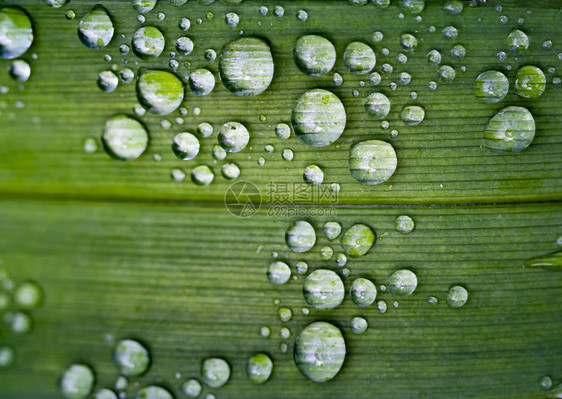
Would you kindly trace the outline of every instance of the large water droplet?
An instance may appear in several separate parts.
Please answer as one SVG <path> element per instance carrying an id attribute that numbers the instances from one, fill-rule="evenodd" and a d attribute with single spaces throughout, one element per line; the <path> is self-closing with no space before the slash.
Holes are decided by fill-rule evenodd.
<path id="1" fill-rule="evenodd" d="M 172 73 L 160 70 L 150 70 L 143 73 L 139 78 L 137 84 L 137 95 L 140 103 L 148 112 L 159 115 L 169 114 L 178 108 L 183 100 L 184 96 L 184 88 L 180 79 Z"/>
<path id="2" fill-rule="evenodd" d="M 375 284 L 371 281 L 365 278 L 356 278 L 353 282 L 350 289 L 350 295 L 353 302 L 359 306 L 363 307 L 371 305 L 375 301 L 377 294 L 377 290 Z"/>
<path id="3" fill-rule="evenodd" d="M 540 97 L 543 93 L 546 87 L 546 79 L 544 74 L 540 68 L 528 65 L 519 69 L 516 76 L 515 85 L 516 91 L 519 96 L 526 98 L 532 98 L 532 99 Z"/>
<path id="4" fill-rule="evenodd" d="M 100 5 L 96 5 L 83 17 L 79 24 L 78 31 L 78 35 L 81 42 L 87 47 L 93 49 L 99 49 L 108 45 L 113 37 L 114 29 L 111 19 L 106 9 Z"/>
<path id="5" fill-rule="evenodd" d="M 316 35 L 307 35 L 299 38 L 295 44 L 294 53 L 295 63 L 302 72 L 310 76 L 316 77 L 324 75 L 332 69 L 336 60 L 336 50 L 332 43 L 324 37 Z"/>
<path id="6" fill-rule="evenodd" d="M 362 183 L 372 185 L 381 183 L 389 179 L 395 171 L 397 166 L 397 161 L 396 154 L 392 145 L 386 142 L 377 140 L 370 140 L 355 144 L 350 150 L 349 165 L 351 173 L 354 178 Z"/>
<path id="7" fill-rule="evenodd" d="M 345 295 L 345 291 L 343 283 L 340 277 L 334 271 L 323 269 L 318 269 L 307 276 L 304 283 L 303 291 L 304 297 L 308 304 L 317 309 L 322 310 L 331 309 L 336 307 L 342 303 Z"/>
<path id="8" fill-rule="evenodd" d="M 292 112 L 292 122 L 293 128 L 297 136 L 305 143 L 310 145 L 319 147 L 328 145 L 334 142 L 340 137 L 344 130 L 346 122 L 346 115 L 344 107 L 339 98 L 334 94 L 328 91 L 321 89 L 314 89 L 304 93 L 298 100 Z"/>
<path id="9" fill-rule="evenodd" d="M 291 224 L 287 230 L 285 235 L 285 239 L 287 244 L 290 249 L 296 252 L 306 252 L 311 249 L 314 245 L 316 241 L 316 236 L 315 231 L 311 224 L 306 221 L 296 221 Z"/>
<path id="10" fill-rule="evenodd" d="M 375 242 L 376 236 L 372 229 L 368 226 L 363 224 L 355 224 L 346 231 L 341 239 L 341 243 L 346 253 L 353 257 L 357 257 L 365 255 L 371 248 Z"/>
<path id="11" fill-rule="evenodd" d="M 60 387 L 62 395 L 66 398 L 71 399 L 84 399 L 90 394 L 93 387 L 95 378 L 93 372 L 89 366 L 79 364 L 72 365 L 64 372 L 60 382 Z"/>
<path id="12" fill-rule="evenodd" d="M 499 102 L 506 96 L 509 90 L 509 82 L 506 76 L 501 72 L 493 70 L 482 72 L 476 79 L 474 85 L 474 90 L 475 96 L 484 102 L 490 104 Z"/>
<path id="13" fill-rule="evenodd" d="M 219 62 L 219 71 L 220 78 L 226 88 L 236 95 L 241 96 L 255 96 L 265 91 L 273 79 L 274 67 L 273 59 L 269 45 L 261 39 L 249 37 L 245 37 L 236 40 L 226 45 L 223 49 Z"/>
<path id="14" fill-rule="evenodd" d="M 139 157 L 147 148 L 149 138 L 146 130 L 142 124 L 136 120 L 125 115 L 116 115 L 109 119 L 106 123 L 102 137 L 102 141 L 106 150 L 110 156 L 120 160 L 133 160 Z"/>
<path id="15" fill-rule="evenodd" d="M 273 362 L 269 356 L 263 353 L 259 353 L 254 355 L 248 360 L 246 369 L 249 380 L 254 383 L 258 384 L 262 384 L 266 382 L 270 377 L 273 369 Z"/>
<path id="16" fill-rule="evenodd" d="M 154 386 L 149 386 L 145 387 L 138 391 L 136 395 L 135 394 L 135 399 L 174 399 L 171 393 L 165 389 L 159 386 Z"/>
<path id="17" fill-rule="evenodd" d="M 511 106 L 503 109 L 491 118 L 483 135 L 483 145 L 488 148 L 499 151 L 514 152 L 519 152 L 527 148 L 534 139 L 535 131 L 535 124 L 533 116 L 526 108 Z"/>
<path id="18" fill-rule="evenodd" d="M 468 298 L 468 291 L 463 287 L 459 285 L 451 287 L 448 292 L 447 297 L 447 302 L 450 307 L 455 308 L 459 308 L 463 306 L 467 302 Z"/>
<path id="19" fill-rule="evenodd" d="M 24 10 L 18 7 L 5 7 L 0 10 L 0 56 L 5 59 L 11 59 L 16 58 L 22 55 L 28 50 L 32 43 L 34 38 L 32 24 L 30 18 Z"/>
<path id="20" fill-rule="evenodd" d="M 143 345 L 136 341 L 128 339 L 120 341 L 116 346 L 113 355 L 113 359 L 119 369 L 122 375 L 136 377 L 145 373 L 148 369 L 150 362 L 150 355 L 147 349 Z"/>
<path id="21" fill-rule="evenodd" d="M 228 363 L 223 359 L 219 358 L 208 358 L 203 361 L 201 369 L 201 376 L 204 383 L 212 388 L 218 388 L 226 384 L 230 377 L 230 367 Z"/>
<path id="22" fill-rule="evenodd" d="M 139 29 L 134 33 L 132 41 L 132 49 L 136 56 L 143 59 L 156 58 L 162 53 L 165 45 L 165 39 L 160 30 L 152 26 L 146 26 Z"/>
<path id="23" fill-rule="evenodd" d="M 417 286 L 417 276 L 411 271 L 406 269 L 402 269 L 394 272 L 389 279 L 389 288 L 392 293 L 396 295 L 403 296 L 407 296 L 413 293 Z"/>
<path id="24" fill-rule="evenodd" d="M 236 122 L 226 122 L 221 128 L 218 135 L 218 141 L 222 148 L 229 152 L 234 153 L 242 151 L 246 147 L 248 143 L 250 138 L 249 133 L 245 126 L 240 123 Z"/>
<path id="25" fill-rule="evenodd" d="M 376 65 L 376 56 L 372 48 L 366 44 L 361 42 L 353 42 L 348 44 L 344 52 L 344 64 L 349 71 L 356 74 L 365 74 L 370 72 Z"/>
<path id="26" fill-rule="evenodd" d="M 345 341 L 340 330 L 332 324 L 325 322 L 314 322 L 303 329 L 302 333 L 296 338 L 294 349 L 294 360 L 300 372 L 309 379 L 315 382 L 323 382 L 328 381 L 335 377 L 341 368 L 345 359 L 346 349 Z"/>

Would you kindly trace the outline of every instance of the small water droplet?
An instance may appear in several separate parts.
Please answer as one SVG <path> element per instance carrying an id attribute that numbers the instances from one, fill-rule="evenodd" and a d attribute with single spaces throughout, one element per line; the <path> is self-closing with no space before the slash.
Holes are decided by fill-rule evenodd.
<path id="1" fill-rule="evenodd" d="M 344 52 L 344 64 L 349 71 L 355 74 L 359 74 L 359 75 L 368 73 L 376 66 L 376 56 L 371 47 L 364 43 L 360 42 L 353 42 L 348 44 Z"/>
<path id="2" fill-rule="evenodd" d="M 316 165 L 311 165 L 307 167 L 306 167 L 303 173 L 303 178 L 305 182 L 306 183 L 314 186 L 319 185 L 323 182 L 324 178 L 324 174 L 322 170 Z"/>
<path id="3" fill-rule="evenodd" d="M 93 49 L 99 49 L 108 45 L 112 38 L 114 33 L 114 27 L 108 12 L 102 5 L 96 5 L 79 21 L 78 34 L 80 41 L 87 47 Z"/>
<path id="4" fill-rule="evenodd" d="M 379 300 L 376 305 L 379 312 L 382 313 L 386 313 L 387 309 L 387 305 L 385 301 L 383 300 Z"/>
<path id="5" fill-rule="evenodd" d="M 385 118 L 388 114 L 390 110 L 390 102 L 388 98 L 384 94 L 375 92 L 369 95 L 366 99 L 364 105 L 365 111 L 367 114 L 375 119 L 381 119 Z"/>
<path id="6" fill-rule="evenodd" d="M 223 359 L 219 358 L 208 358 L 203 361 L 201 369 L 201 373 L 202 381 L 207 385 L 212 388 L 218 388 L 224 385 L 228 382 L 231 373 L 229 364 Z"/>
<path id="7" fill-rule="evenodd" d="M 285 262 L 277 261 L 276 262 L 272 262 L 269 266 L 267 270 L 267 278 L 272 284 L 279 285 L 285 284 L 290 278 L 291 274 L 291 269 Z"/>
<path id="8" fill-rule="evenodd" d="M 137 84 L 137 93 L 138 99 L 142 106 L 149 112 L 158 115 L 166 115 L 176 110 L 180 105 L 184 97 L 184 88 L 180 79 L 172 73 L 160 70 L 150 70 L 143 73 L 139 78 Z"/>
<path id="9" fill-rule="evenodd" d="M 107 152 L 111 156 L 117 159 L 127 161 L 137 159 L 146 150 L 149 139 L 147 131 L 141 123 L 136 120 L 125 115 L 117 115 L 107 120 L 102 137 L 102 141 Z"/>
<path id="10" fill-rule="evenodd" d="M 390 277 L 389 280 L 389 288 L 392 293 L 396 295 L 403 296 L 407 296 L 413 293 L 417 286 L 417 276 L 412 271 L 405 269 L 395 271 Z"/>
<path id="11" fill-rule="evenodd" d="M 499 102 L 506 96 L 509 90 L 509 82 L 506 76 L 501 72 L 493 70 L 482 72 L 476 79 L 474 85 L 474 92 L 475 96 L 484 102 L 490 104 Z"/>
<path id="12" fill-rule="evenodd" d="M 324 37 L 316 35 L 306 35 L 297 39 L 294 49 L 294 59 L 296 64 L 301 71 L 307 75 L 315 77 L 327 74 L 334 66 L 336 59 L 336 50 L 332 43 Z"/>
<path id="13" fill-rule="evenodd" d="M 266 382 L 270 377 L 273 369 L 273 362 L 269 356 L 263 353 L 258 353 L 249 358 L 247 363 L 246 370 L 249 380 L 254 383 L 258 384 L 262 384 Z"/>
<path id="14" fill-rule="evenodd" d="M 94 385 L 95 378 L 92 369 L 86 365 L 78 364 L 73 364 L 63 374 L 60 383 L 61 394 L 68 399 L 82 399 L 87 397 L 91 392 Z"/>
<path id="15" fill-rule="evenodd" d="M 396 218 L 395 223 L 395 230 L 401 233 L 409 233 L 414 230 L 415 225 L 414 220 L 410 217 L 406 215 L 401 215 Z"/>
<path id="16" fill-rule="evenodd" d="M 196 379 L 189 379 L 183 383 L 181 387 L 181 391 L 189 398 L 194 398 L 198 397 L 201 393 L 202 389 L 201 383 Z"/>
<path id="17" fill-rule="evenodd" d="M 350 290 L 350 296 L 354 303 L 361 307 L 369 306 L 376 300 L 377 290 L 375 284 L 371 281 L 365 278 L 358 278 L 353 281 Z"/>
<path id="18" fill-rule="evenodd" d="M 212 170 L 206 165 L 200 165 L 192 169 L 191 177 L 193 182 L 198 185 L 203 186 L 209 185 L 214 179 L 214 174 Z"/>
<path id="19" fill-rule="evenodd" d="M 296 221 L 291 224 L 287 230 L 285 236 L 285 240 L 289 248 L 295 252 L 306 252 L 311 249 L 314 245 L 316 241 L 316 235 L 314 229 L 311 224 L 305 221 Z"/>
<path id="20" fill-rule="evenodd" d="M 375 140 L 370 140 L 355 144 L 350 150 L 349 161 L 349 165 L 351 173 L 354 178 L 362 183 L 372 185 L 381 183 L 389 179 L 396 170 L 397 162 L 396 154 L 392 145 L 383 141 Z"/>
<path id="21" fill-rule="evenodd" d="M 307 276 L 304 282 L 303 291 L 304 297 L 307 303 L 316 309 L 325 310 L 334 308 L 341 304 L 345 295 L 345 291 L 343 283 L 340 277 L 334 271 L 323 269 L 318 269 Z"/>
<path id="22" fill-rule="evenodd" d="M 534 138 L 535 134 L 535 124 L 533 116 L 526 108 L 511 106 L 503 109 L 491 118 L 483 135 L 483 146 L 497 151 L 516 152 L 522 151 L 530 145 Z"/>
<path id="23" fill-rule="evenodd" d="M 271 329 L 267 326 L 264 326 L 260 328 L 260 336 L 263 338 L 267 338 L 269 337 L 271 333 Z"/>

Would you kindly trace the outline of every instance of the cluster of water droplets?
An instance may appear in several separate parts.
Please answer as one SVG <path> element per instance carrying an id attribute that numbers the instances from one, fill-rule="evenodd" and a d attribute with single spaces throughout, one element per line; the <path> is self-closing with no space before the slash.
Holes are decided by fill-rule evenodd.
<path id="1" fill-rule="evenodd" d="M 7 271 L 0 269 L 0 322 L 4 325 L 0 328 L 3 332 L 0 342 L 0 369 L 9 368 L 16 360 L 16 349 L 8 343 L 10 336 L 26 335 L 32 332 L 33 326 L 33 312 L 43 306 L 44 302 L 44 292 L 42 287 L 34 281 L 30 280 L 17 284 Z"/>

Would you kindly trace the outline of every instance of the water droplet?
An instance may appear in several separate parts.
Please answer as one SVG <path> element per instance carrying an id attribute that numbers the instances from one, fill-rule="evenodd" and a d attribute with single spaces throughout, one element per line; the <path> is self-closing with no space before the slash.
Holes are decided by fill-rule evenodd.
<path id="1" fill-rule="evenodd" d="M 406 33 L 408 34 L 402 34 L 400 37 L 400 43 L 402 47 L 405 51 L 412 51 L 417 47 L 418 43 L 418 39 L 414 36 L 412 34 Z"/>
<path id="2" fill-rule="evenodd" d="M 417 276 L 412 271 L 405 269 L 395 271 L 390 277 L 389 280 L 389 288 L 392 293 L 396 295 L 403 296 L 407 296 L 413 293 L 417 286 Z"/>
<path id="3" fill-rule="evenodd" d="M 285 240 L 288 246 L 292 251 L 297 252 L 306 252 L 311 249 L 314 245 L 316 241 L 316 235 L 314 229 L 311 224 L 305 221 L 294 221 L 288 228 L 285 235 Z"/>
<path id="4" fill-rule="evenodd" d="M 67 3 L 68 0 L 43 0 L 43 2 L 53 8 L 59 8 L 63 6 Z"/>
<path id="5" fill-rule="evenodd" d="M 476 79 L 474 85 L 474 90 L 475 96 L 484 102 L 490 104 L 499 102 L 506 96 L 509 90 L 509 82 L 506 76 L 501 72 L 493 70 L 489 70 L 480 74 Z"/>
<path id="6" fill-rule="evenodd" d="M 14 363 L 16 355 L 15 350 L 11 347 L 7 345 L 4 345 L 0 346 L 0 369 L 8 368 L 9 367 Z"/>
<path id="7" fill-rule="evenodd" d="M 551 388 L 553 383 L 553 382 L 550 376 L 547 375 L 542 377 L 539 380 L 539 384 L 542 389 L 547 390 Z"/>
<path id="8" fill-rule="evenodd" d="M 434 296 L 429 296 L 427 301 L 428 301 L 429 304 L 436 305 L 438 302 L 438 298 L 437 298 Z"/>
<path id="9" fill-rule="evenodd" d="M 535 66 L 527 65 L 518 70 L 515 82 L 516 93 L 520 96 L 526 98 L 532 98 L 532 99 L 540 97 L 543 93 L 546 87 L 546 79 L 542 70 Z"/>
<path id="10" fill-rule="evenodd" d="M 213 75 L 209 70 L 201 68 L 194 71 L 190 73 L 189 77 L 189 81 L 190 87 L 193 93 L 197 95 L 202 96 L 209 94 L 213 90 L 215 83 L 215 79 Z"/>
<path id="11" fill-rule="evenodd" d="M 271 329 L 269 327 L 265 326 L 264 326 L 260 328 L 260 336 L 263 338 L 267 338 L 269 337 L 271 333 Z"/>
<path id="12" fill-rule="evenodd" d="M 338 267 L 344 267 L 347 262 L 347 258 L 345 254 L 341 253 L 338 253 L 336 257 L 336 263 Z"/>
<path id="13" fill-rule="evenodd" d="M 121 374 L 128 376 L 136 377 L 145 373 L 148 369 L 150 362 L 150 355 L 147 349 L 143 345 L 136 341 L 128 339 L 118 341 L 113 354 L 113 359 Z"/>
<path id="14" fill-rule="evenodd" d="M 355 334 L 363 334 L 368 328 L 368 323 L 366 319 L 362 317 L 353 317 L 351 320 L 350 325 L 351 331 Z"/>
<path id="15" fill-rule="evenodd" d="M 21 60 L 15 60 L 10 64 L 9 71 L 10 74 L 13 79 L 19 82 L 24 82 L 28 80 L 30 76 L 31 72 L 31 68 L 28 62 L 20 59 Z"/>
<path id="16" fill-rule="evenodd" d="M 452 308 L 459 308 L 463 306 L 467 302 L 468 298 L 468 291 L 462 286 L 457 285 L 451 287 L 448 292 L 447 297 L 447 301 L 448 305 Z"/>
<path id="17" fill-rule="evenodd" d="M 137 12 L 142 13 L 146 13 L 150 11 L 156 6 L 157 2 L 157 0 L 132 0 L 131 2 L 133 7 Z"/>
<path id="18" fill-rule="evenodd" d="M 308 264 L 304 261 L 299 261 L 295 263 L 295 269 L 297 274 L 305 274 L 308 270 Z"/>
<path id="19" fill-rule="evenodd" d="M 362 183 L 372 185 L 381 183 L 389 179 L 395 172 L 397 165 L 397 160 L 395 151 L 391 144 L 383 141 L 375 140 L 370 140 L 358 143 L 351 147 L 349 158 L 349 165 L 351 173 L 354 178 Z"/>
<path id="20" fill-rule="evenodd" d="M 0 56 L 5 59 L 14 59 L 24 54 L 30 47 L 34 39 L 32 23 L 27 13 L 22 9 L 18 7 L 5 7 L 0 10 Z"/>
<path id="21" fill-rule="evenodd" d="M 109 119 L 106 123 L 102 138 L 104 146 L 109 155 L 117 159 L 127 161 L 137 159 L 147 148 L 149 138 L 146 130 L 142 124 L 136 120 L 125 115 L 116 115 Z"/>
<path id="22" fill-rule="evenodd" d="M 341 86 L 343 83 L 343 77 L 337 72 L 333 74 L 332 79 L 332 84 L 335 86 Z"/>
<path id="23" fill-rule="evenodd" d="M 264 41 L 260 39 L 251 37 L 245 37 L 236 40 L 226 45 L 222 52 L 219 63 L 220 78 L 226 88 L 236 95 L 241 96 L 255 96 L 265 91 L 273 79 L 274 67 L 273 59 L 269 45 Z"/>
<path id="24" fill-rule="evenodd" d="M 206 61 L 211 62 L 215 60 L 216 58 L 216 51 L 212 49 L 206 49 L 204 53 L 204 57 Z"/>
<path id="25" fill-rule="evenodd" d="M 178 24 L 179 29 L 183 31 L 186 31 L 190 29 L 191 23 L 189 19 L 184 17 L 185 18 L 181 18 Z"/>
<path id="26" fill-rule="evenodd" d="M 435 66 L 440 64 L 442 58 L 441 53 L 437 50 L 434 49 L 430 51 L 427 54 L 428 63 Z"/>
<path id="27" fill-rule="evenodd" d="M 142 59 L 157 58 L 162 52 L 165 45 L 165 38 L 158 28 L 151 26 L 145 26 L 136 31 L 133 36 L 132 43 L 132 48 L 135 55 Z"/>
<path id="28" fill-rule="evenodd" d="M 111 390 L 103 388 L 98 390 L 92 395 L 92 399 L 118 399 L 118 396 Z"/>
<path id="29" fill-rule="evenodd" d="M 378 86 L 381 82 L 382 79 L 380 74 L 378 72 L 374 72 L 369 75 L 369 83 L 373 86 Z"/>
<path id="30" fill-rule="evenodd" d="M 346 114 L 344 106 L 338 97 L 334 94 L 326 90 L 320 89 L 314 89 L 304 93 L 298 100 L 292 111 L 292 122 L 293 128 L 297 136 L 306 144 L 319 147 L 325 146 L 334 142 L 340 137 L 344 130 L 346 122 Z"/>
<path id="31" fill-rule="evenodd" d="M 401 233 L 409 233 L 414 230 L 415 225 L 414 220 L 410 217 L 406 215 L 400 215 L 402 216 L 398 216 L 395 220 L 395 230 Z"/>
<path id="32" fill-rule="evenodd" d="M 491 118 L 483 135 L 483 146 L 497 151 L 516 152 L 520 152 L 529 146 L 533 140 L 535 135 L 535 123 L 532 114 L 526 109 L 522 107 L 509 106 L 498 112 L 495 116 Z"/>
<path id="33" fill-rule="evenodd" d="M 176 45 L 176 49 L 180 55 L 190 55 L 193 50 L 194 46 L 193 41 L 188 37 L 184 36 L 177 38 Z"/>
<path id="34" fill-rule="evenodd" d="M 455 79 L 456 73 L 454 69 L 451 66 L 447 65 L 442 65 L 438 70 L 438 75 L 440 79 L 449 82 L 453 81 Z"/>
<path id="35" fill-rule="evenodd" d="M 183 132 L 179 133 L 174 137 L 172 145 L 172 149 L 177 158 L 183 160 L 190 160 L 197 156 L 199 152 L 200 148 L 200 144 L 198 139 L 191 133 Z"/>
<path id="36" fill-rule="evenodd" d="M 119 72 L 119 76 L 121 80 L 125 83 L 128 83 L 134 79 L 135 75 L 133 71 L 129 68 L 124 68 Z"/>
<path id="37" fill-rule="evenodd" d="M 541 256 L 535 257 L 525 262 L 524 267 L 540 267 L 552 270 L 556 270 L 562 267 L 562 250 L 554 253 Z M 562 244 L 562 238 L 559 237 L 557 241 L 558 245 Z"/>
<path id="38" fill-rule="evenodd" d="M 111 92 L 115 90 L 118 86 L 119 80 L 116 74 L 110 70 L 101 72 L 98 76 L 97 83 L 100 89 L 105 92 Z"/>
<path id="39" fill-rule="evenodd" d="M 448 27 L 443 28 L 442 33 L 444 38 L 447 39 L 452 40 L 456 39 L 458 35 L 458 31 L 455 27 L 451 26 L 446 26 Z"/>
<path id="40" fill-rule="evenodd" d="M 78 35 L 81 42 L 87 47 L 91 49 L 99 49 L 108 45 L 112 38 L 114 33 L 114 28 L 110 17 L 106 9 L 100 5 L 96 5 L 83 17 L 79 24 L 78 31 Z"/>
<path id="41" fill-rule="evenodd" d="M 463 3 L 459 0 L 446 0 L 443 4 L 443 10 L 447 13 L 453 15 L 461 13 L 463 9 Z"/>
<path id="42" fill-rule="evenodd" d="M 218 388 L 226 384 L 230 377 L 230 367 L 228 363 L 223 359 L 219 358 L 208 358 L 203 361 L 201 369 L 201 375 L 203 382 L 207 385 L 212 388 Z"/>
<path id="43" fill-rule="evenodd" d="M 14 293 L 14 301 L 16 305 L 19 309 L 29 310 L 38 308 L 42 306 L 44 294 L 42 288 L 36 283 L 32 281 L 29 281 L 24 283 L 17 287 Z"/>
<path id="44" fill-rule="evenodd" d="M 127 389 L 129 385 L 129 383 L 126 377 L 122 376 L 118 376 L 116 380 L 115 385 L 114 384 L 116 390 L 122 391 Z"/>
<path id="45" fill-rule="evenodd" d="M 318 269 L 307 276 L 304 283 L 303 291 L 304 297 L 308 304 L 316 309 L 325 310 L 334 308 L 341 304 L 345 295 L 345 291 L 343 283 L 340 277 L 335 272 L 324 269 Z"/>
<path id="46" fill-rule="evenodd" d="M 324 224 L 323 229 L 325 236 L 331 241 L 337 238 L 341 234 L 342 228 L 341 224 L 337 222 L 328 222 Z"/>
<path id="47" fill-rule="evenodd" d="M 199 396 L 202 390 L 202 388 L 201 384 L 198 380 L 194 379 L 189 379 L 183 383 L 181 387 L 181 391 L 189 398 L 195 398 Z"/>
<path id="48" fill-rule="evenodd" d="M 176 110 L 180 105 L 184 97 L 184 89 L 181 80 L 175 75 L 169 72 L 158 70 L 150 70 L 145 72 L 139 77 L 137 85 L 137 93 L 138 99 L 141 104 L 148 112 L 159 115 L 166 115 Z"/>
<path id="49" fill-rule="evenodd" d="M 294 59 L 296 64 L 301 71 L 307 75 L 315 77 L 327 74 L 334 66 L 336 59 L 336 50 L 332 43 L 324 37 L 316 35 L 306 35 L 297 39 L 294 49 Z"/>
<path id="50" fill-rule="evenodd" d="M 375 242 L 376 235 L 369 226 L 362 224 L 355 224 L 345 232 L 341 240 L 342 246 L 347 254 L 353 257 L 357 257 L 365 255 L 371 248 Z"/>
<path id="51" fill-rule="evenodd" d="M 287 322 L 291 320 L 293 314 L 291 309 L 286 307 L 282 307 L 278 309 L 277 314 L 279 318 L 282 322 Z"/>
<path id="52" fill-rule="evenodd" d="M 359 74 L 359 75 L 368 73 L 376 66 L 376 56 L 372 48 L 366 44 L 361 42 L 353 42 L 348 44 L 344 52 L 344 64 L 349 71 L 355 74 Z"/>
<path id="53" fill-rule="evenodd" d="M 350 290 L 350 296 L 354 303 L 361 307 L 369 306 L 376 300 L 377 290 L 375 284 L 371 281 L 365 278 L 358 278 L 353 281 Z"/>
<path id="54" fill-rule="evenodd" d="M 429 89 L 433 91 L 437 89 L 437 83 L 433 81 L 430 81 L 428 85 Z"/>
<path id="55" fill-rule="evenodd" d="M 191 177 L 193 182 L 198 185 L 205 186 L 210 184 L 214 179 L 214 174 L 212 170 L 206 165 L 200 165 L 192 169 Z"/>
<path id="56" fill-rule="evenodd" d="M 285 12 L 283 7 L 276 5 L 278 6 L 274 6 L 273 11 L 274 16 L 277 17 L 282 17 L 284 15 L 284 11 Z"/>
<path id="57" fill-rule="evenodd" d="M 280 336 L 282 339 L 286 339 L 290 338 L 291 334 L 291 333 L 290 329 L 286 327 L 282 327 L 280 330 Z"/>
<path id="58" fill-rule="evenodd" d="M 420 13 L 425 7 L 425 0 L 400 0 L 399 3 L 400 7 L 403 12 L 410 13 Z"/>
<path id="59" fill-rule="evenodd" d="M 552 42 L 551 40 L 547 40 L 543 42 L 541 46 L 543 49 L 547 50 L 552 48 Z"/>
<path id="60" fill-rule="evenodd" d="M 324 260 L 328 260 L 332 257 L 334 252 L 331 246 L 325 246 L 321 248 L 320 253 L 320 257 Z"/>
<path id="61" fill-rule="evenodd" d="M 322 170 L 316 165 L 311 165 L 307 167 L 306 167 L 303 173 L 303 178 L 305 182 L 306 183 L 314 186 L 319 185 L 323 182 L 324 178 L 324 174 Z"/>
<path id="62" fill-rule="evenodd" d="M 247 145 L 249 141 L 250 137 L 249 133 L 245 126 L 240 123 L 236 122 L 226 122 L 221 128 L 218 134 L 218 141 L 221 147 L 225 149 L 228 152 L 234 153 L 242 151 Z"/>
<path id="63" fill-rule="evenodd" d="M 239 15 L 233 12 L 230 12 L 225 15 L 225 21 L 227 26 L 230 27 L 235 27 L 239 24 L 240 20 Z"/>
<path id="64" fill-rule="evenodd" d="M 529 39 L 527 35 L 521 30 L 515 29 L 509 34 L 507 38 L 506 43 L 510 50 L 515 53 L 520 53 L 528 49 L 529 43 Z"/>
<path id="65" fill-rule="evenodd" d="M 293 159 L 294 155 L 292 150 L 290 149 L 284 149 L 282 155 L 283 159 L 287 161 L 291 161 Z"/>
<path id="66" fill-rule="evenodd" d="M 390 0 L 373 0 L 371 1 L 375 4 L 374 5 L 382 9 L 386 9 L 390 4 Z"/>
<path id="67" fill-rule="evenodd" d="M 376 119 L 381 119 L 385 118 L 388 114 L 390 110 L 390 102 L 388 98 L 384 94 L 375 92 L 372 93 L 366 98 L 364 106 L 365 108 L 365 112 L 370 116 Z"/>
<path id="68" fill-rule="evenodd" d="M 262 384 L 266 382 L 270 377 L 273 369 L 273 362 L 269 356 L 263 353 L 259 353 L 254 355 L 249 359 L 247 363 L 246 370 L 249 380 L 254 383 L 258 384 Z"/>
<path id="69" fill-rule="evenodd" d="M 237 164 L 230 162 L 231 163 L 226 163 L 222 165 L 221 172 L 223 176 L 223 177 L 227 179 L 227 180 L 231 180 L 235 179 L 239 177 L 241 172 L 239 167 Z"/>
<path id="70" fill-rule="evenodd" d="M 63 374 L 60 384 L 61 393 L 65 398 L 72 399 L 84 399 L 90 394 L 94 384 L 95 379 L 94 374 L 90 367 L 80 364 L 73 364 Z"/>
<path id="71" fill-rule="evenodd" d="M 306 377 L 312 381 L 317 382 L 323 382 L 328 381 L 335 377 L 341 368 L 345 359 L 346 349 L 345 341 L 340 330 L 332 324 L 325 322 L 314 322 L 304 328 L 300 335 L 296 338 L 294 352 L 294 360 L 300 372 Z"/>
<path id="72" fill-rule="evenodd" d="M 275 131 L 276 136 L 281 139 L 287 139 L 290 137 L 291 131 L 290 126 L 284 123 L 281 123 L 276 126 Z"/>
<path id="73" fill-rule="evenodd" d="M 159 386 L 147 386 L 138 391 L 134 399 L 174 399 L 170 392 L 163 388 Z"/>
<path id="74" fill-rule="evenodd" d="M 179 182 L 184 180 L 186 176 L 186 175 L 184 171 L 178 168 L 174 168 L 173 170 L 172 168 L 171 175 L 173 180 Z"/>
<path id="75" fill-rule="evenodd" d="M 270 264 L 267 270 L 267 278 L 271 283 L 276 285 L 280 285 L 285 284 L 290 278 L 291 272 L 290 268 L 285 262 L 277 261 Z"/>
<path id="76" fill-rule="evenodd" d="M 377 310 L 381 313 L 386 313 L 387 309 L 387 305 L 385 301 L 383 300 L 379 300 L 376 305 L 377 306 Z"/>
<path id="77" fill-rule="evenodd" d="M 460 59 L 464 58 L 466 54 L 466 50 L 465 47 L 459 44 L 454 46 L 453 46 L 451 50 L 451 54 L 453 58 Z"/>

